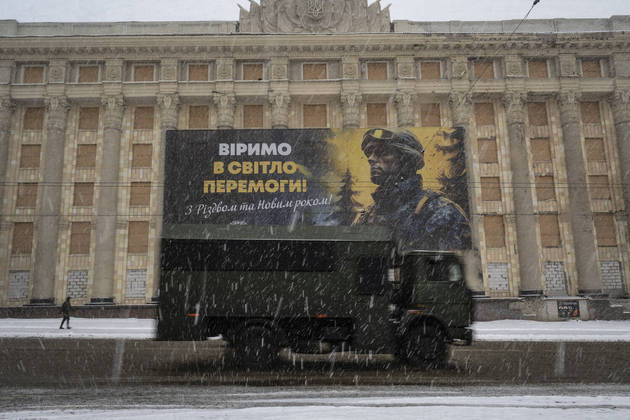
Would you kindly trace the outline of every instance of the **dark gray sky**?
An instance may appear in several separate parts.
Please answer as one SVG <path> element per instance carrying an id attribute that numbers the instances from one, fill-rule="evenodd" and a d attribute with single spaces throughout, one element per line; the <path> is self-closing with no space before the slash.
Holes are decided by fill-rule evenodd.
<path id="1" fill-rule="evenodd" d="M 239 9 L 237 3 L 249 8 L 249 0 L 4 0 L 0 0 L 1 6 L 0 19 L 16 19 L 23 22 L 50 21 L 150 21 L 177 20 L 187 21 L 194 20 L 238 20 Z M 403 19 L 422 21 L 522 19 L 531 6 L 534 0 L 381 0 L 382 7 L 390 3 L 392 20 Z M 630 0 L 541 0 L 531 13 L 529 19 L 609 17 L 613 15 L 630 15 Z"/>

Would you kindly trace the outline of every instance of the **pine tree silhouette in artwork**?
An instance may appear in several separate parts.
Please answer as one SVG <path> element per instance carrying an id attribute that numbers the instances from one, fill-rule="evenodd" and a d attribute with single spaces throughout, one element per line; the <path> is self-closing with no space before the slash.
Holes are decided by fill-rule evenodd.
<path id="1" fill-rule="evenodd" d="M 351 173 L 349 169 L 347 169 L 341 181 L 342 184 L 336 196 L 336 199 L 334 203 L 334 210 L 327 218 L 328 221 L 332 221 L 336 224 L 345 225 L 351 225 L 356 215 L 356 208 L 360 206 L 360 203 L 355 200 L 353 196 L 357 194 L 353 189 L 353 182 Z"/>
<path id="2" fill-rule="evenodd" d="M 464 129 L 458 126 L 453 133 L 444 133 L 445 138 L 453 140 L 450 145 L 436 145 L 436 147 L 441 153 L 452 156 L 448 158 L 450 165 L 450 170 L 441 174 L 438 179 L 441 185 L 441 192 L 451 200 L 460 206 L 464 211 L 466 215 L 469 215 L 469 209 L 467 185 L 467 177 L 464 146 Z"/>

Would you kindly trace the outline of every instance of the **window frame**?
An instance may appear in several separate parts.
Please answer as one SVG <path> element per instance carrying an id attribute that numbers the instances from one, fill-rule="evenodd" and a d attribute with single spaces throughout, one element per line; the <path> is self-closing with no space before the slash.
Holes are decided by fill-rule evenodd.
<path id="1" fill-rule="evenodd" d="M 96 84 L 101 83 L 103 80 L 102 76 L 103 76 L 103 67 L 101 63 L 76 63 L 76 73 L 74 76 L 74 83 L 83 85 Z M 80 69 L 83 67 L 97 67 L 98 69 L 97 81 L 93 82 L 79 82 L 80 74 Z"/>
<path id="2" fill-rule="evenodd" d="M 158 63 L 152 62 L 132 62 L 129 76 L 130 80 L 127 82 L 136 83 L 155 83 L 159 80 L 158 71 Z M 140 66 L 153 66 L 153 80 L 139 81 L 135 80 L 135 69 Z"/>
<path id="3" fill-rule="evenodd" d="M 20 65 L 19 74 L 18 76 L 19 80 L 18 84 L 31 85 L 42 85 L 46 84 L 48 73 L 48 67 L 47 63 L 24 63 Z M 24 70 L 30 67 L 42 67 L 43 69 L 42 78 L 42 82 L 24 82 Z"/>
<path id="4" fill-rule="evenodd" d="M 392 72 L 390 68 L 390 62 L 386 60 L 363 60 L 362 63 L 363 79 L 369 81 L 385 81 L 393 79 Z M 380 79 L 375 79 L 371 80 L 369 77 L 369 64 L 385 64 L 386 68 L 386 77 L 384 80 Z M 327 79 L 313 79 L 316 80 L 328 80 Z M 327 67 L 327 77 L 328 75 L 328 65 Z M 314 64 L 312 63 L 306 63 L 309 64 Z M 313 80 L 312 78 L 308 80 Z"/>
<path id="5" fill-rule="evenodd" d="M 214 80 L 212 77 L 212 71 L 211 67 L 213 62 L 207 61 L 209 62 L 199 61 L 189 61 L 185 62 L 184 69 L 185 81 L 191 83 L 206 83 Z M 207 65 L 207 80 L 190 80 L 190 65 Z"/>
<path id="6" fill-rule="evenodd" d="M 251 61 L 243 61 L 239 62 L 239 81 L 252 82 L 260 82 L 267 81 L 268 77 L 266 69 L 265 61 L 261 60 L 262 61 L 254 61 L 256 60 Z M 244 79 L 244 65 L 261 65 L 261 79 Z"/>
<path id="7" fill-rule="evenodd" d="M 578 61 L 579 61 L 579 71 L 580 77 L 584 78 L 593 79 L 609 77 L 605 74 L 606 70 L 603 60 L 606 58 L 600 57 L 590 57 L 586 56 L 584 57 L 580 57 Z M 593 61 L 597 60 L 599 65 L 600 72 L 598 77 L 584 76 L 583 63 L 584 60 L 589 61 Z"/>
<path id="8" fill-rule="evenodd" d="M 330 72 L 329 69 L 329 62 L 325 61 L 305 61 L 300 63 L 300 67 L 301 71 L 300 72 L 301 80 L 310 82 L 315 81 L 323 81 L 332 80 L 328 77 Z M 321 64 L 325 65 L 326 71 L 325 77 L 321 79 L 305 79 L 304 76 L 304 67 L 305 63 L 307 65 L 321 65 Z"/>
<path id="9" fill-rule="evenodd" d="M 437 80 L 443 80 L 446 78 L 445 75 L 445 67 L 443 61 L 438 59 L 422 59 L 424 60 L 419 60 L 417 63 L 417 68 L 418 80 L 426 80 L 430 81 Z M 433 63 L 436 62 L 438 63 L 440 67 L 440 77 L 436 79 L 423 79 L 422 76 L 422 63 Z"/>
<path id="10" fill-rule="evenodd" d="M 552 77 L 550 59 L 548 58 L 530 57 L 526 59 L 526 71 L 527 77 L 528 79 L 532 79 L 530 73 L 529 68 L 529 64 L 530 62 L 539 61 L 544 61 L 546 66 L 547 74 L 548 75 L 544 78 L 534 78 L 533 80 L 546 80 L 551 78 Z"/>

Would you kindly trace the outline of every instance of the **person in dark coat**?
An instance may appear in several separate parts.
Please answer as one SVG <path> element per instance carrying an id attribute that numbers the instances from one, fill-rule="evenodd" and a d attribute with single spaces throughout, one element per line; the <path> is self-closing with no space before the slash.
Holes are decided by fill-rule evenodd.
<path id="1" fill-rule="evenodd" d="M 72 309 L 71 303 L 70 302 L 71 298 L 67 297 L 61 307 L 61 311 L 63 315 L 63 318 L 59 329 L 63 329 L 64 322 L 66 323 L 67 329 L 71 329 L 70 324 L 69 326 L 70 316 L 70 312 Z"/>

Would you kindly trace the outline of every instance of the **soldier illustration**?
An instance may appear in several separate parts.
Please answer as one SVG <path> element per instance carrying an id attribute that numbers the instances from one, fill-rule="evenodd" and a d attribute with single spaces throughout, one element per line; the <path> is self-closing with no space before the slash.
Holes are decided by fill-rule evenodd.
<path id="1" fill-rule="evenodd" d="M 368 130 L 364 135 L 361 147 L 369 162 L 371 181 L 378 186 L 373 195 L 374 204 L 355 219 L 355 224 L 376 224 L 390 227 L 400 247 L 404 249 L 442 250 L 471 249 L 471 235 L 469 222 L 464 212 L 456 203 L 437 193 L 423 188 L 422 176 L 416 173 L 424 166 L 424 148 L 412 132 L 404 129 L 391 130 L 378 128 Z"/>

